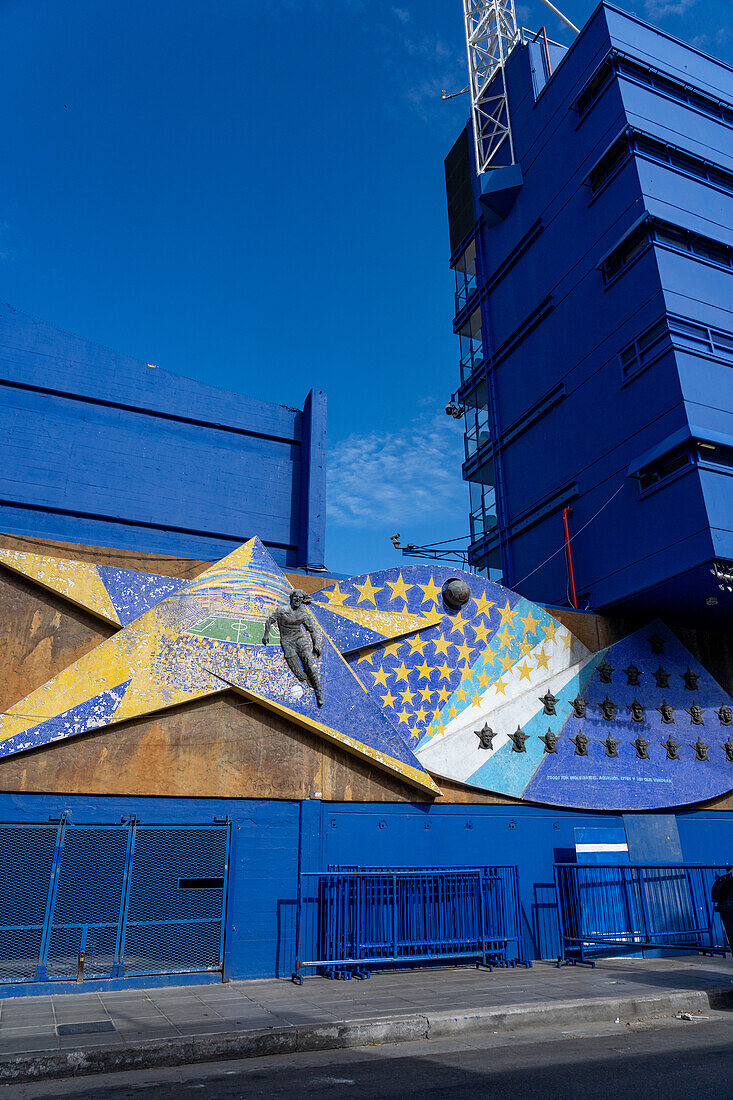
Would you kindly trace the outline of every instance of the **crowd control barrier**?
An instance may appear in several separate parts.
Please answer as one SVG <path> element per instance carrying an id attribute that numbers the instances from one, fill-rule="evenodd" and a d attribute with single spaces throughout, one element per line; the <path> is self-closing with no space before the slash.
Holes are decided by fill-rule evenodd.
<path id="1" fill-rule="evenodd" d="M 531 965 L 524 953 L 517 866 L 460 868 L 333 868 L 326 872 L 306 872 L 299 876 L 294 982 L 301 983 L 304 970 L 313 969 L 330 978 L 368 978 L 372 968 L 400 965 L 409 966 L 439 962 L 474 961 L 491 969 L 492 965 Z"/>
<path id="2" fill-rule="evenodd" d="M 560 928 L 561 952 L 557 966 L 579 962 L 595 965 L 591 957 L 603 954 L 619 954 L 621 950 L 669 949 L 675 952 L 687 951 L 726 956 L 726 941 L 722 924 L 711 903 L 711 885 L 729 866 L 692 864 L 646 865 L 617 864 L 593 865 L 558 863 L 553 866 Z"/>

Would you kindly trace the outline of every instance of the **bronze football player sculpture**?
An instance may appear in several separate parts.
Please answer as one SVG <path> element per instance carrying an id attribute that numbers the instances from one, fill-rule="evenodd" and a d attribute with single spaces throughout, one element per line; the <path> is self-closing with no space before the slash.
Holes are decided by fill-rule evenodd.
<path id="1" fill-rule="evenodd" d="M 296 589 L 289 594 L 289 605 L 280 605 L 271 612 L 266 621 L 262 642 L 267 646 L 272 625 L 276 625 L 279 631 L 281 648 L 286 661 L 296 678 L 302 682 L 307 681 L 313 689 L 318 706 L 323 705 L 323 696 L 316 658 L 320 657 L 322 632 L 313 616 L 304 605 L 309 601 L 304 591 Z"/>

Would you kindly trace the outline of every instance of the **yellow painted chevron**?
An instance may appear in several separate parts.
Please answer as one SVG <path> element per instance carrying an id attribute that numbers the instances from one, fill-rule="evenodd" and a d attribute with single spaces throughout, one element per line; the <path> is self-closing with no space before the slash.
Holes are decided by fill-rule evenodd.
<path id="1" fill-rule="evenodd" d="M 94 564 L 80 561 L 61 559 L 29 553 L 0 549 L 0 562 L 15 572 L 30 578 L 46 589 L 62 595 L 78 606 L 94 614 L 113 625 L 120 626 L 120 620 Z"/>

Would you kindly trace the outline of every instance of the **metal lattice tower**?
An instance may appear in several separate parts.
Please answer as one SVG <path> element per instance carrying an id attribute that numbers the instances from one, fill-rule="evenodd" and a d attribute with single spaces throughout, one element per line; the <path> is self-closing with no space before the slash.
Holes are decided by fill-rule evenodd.
<path id="1" fill-rule="evenodd" d="M 510 163 L 514 163 L 514 151 L 508 107 L 504 69 L 506 59 L 519 37 L 513 0 L 463 0 L 473 124 L 477 167 L 479 173 L 487 171 L 505 142 L 509 145 Z"/>

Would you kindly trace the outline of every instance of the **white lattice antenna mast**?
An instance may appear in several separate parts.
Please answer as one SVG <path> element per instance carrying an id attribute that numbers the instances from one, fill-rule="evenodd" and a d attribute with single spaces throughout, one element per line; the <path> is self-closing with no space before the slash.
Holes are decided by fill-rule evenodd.
<path id="1" fill-rule="evenodd" d="M 463 0 L 473 124 L 477 167 L 480 173 L 488 171 L 504 144 L 508 143 L 510 163 L 514 164 L 514 152 L 506 89 L 504 69 L 506 59 L 519 37 L 513 0 Z"/>

